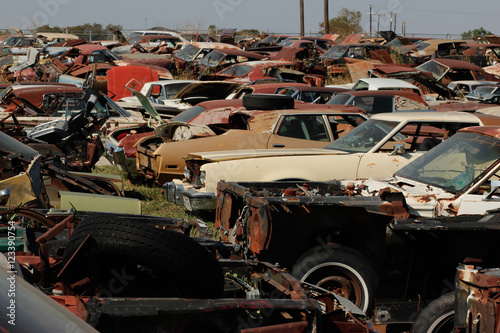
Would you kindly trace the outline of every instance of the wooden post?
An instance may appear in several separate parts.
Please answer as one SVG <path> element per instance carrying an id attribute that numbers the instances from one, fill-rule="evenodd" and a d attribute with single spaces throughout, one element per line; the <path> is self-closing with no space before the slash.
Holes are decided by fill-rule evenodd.
<path id="1" fill-rule="evenodd" d="M 329 28 L 329 0 L 324 0 L 324 34 L 328 34 L 330 33 Z"/>
<path id="2" fill-rule="evenodd" d="M 300 4 L 300 35 L 303 36 L 305 35 L 304 28 L 304 0 L 299 0 Z"/>

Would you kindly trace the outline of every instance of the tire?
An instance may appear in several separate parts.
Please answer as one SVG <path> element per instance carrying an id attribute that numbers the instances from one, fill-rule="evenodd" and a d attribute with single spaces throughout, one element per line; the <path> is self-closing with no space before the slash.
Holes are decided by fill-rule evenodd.
<path id="1" fill-rule="evenodd" d="M 246 109 L 251 110 L 268 110 L 289 109 L 293 109 L 295 101 L 292 97 L 286 95 L 266 94 L 245 94 L 242 100 L 242 104 Z"/>
<path id="2" fill-rule="evenodd" d="M 455 301 L 455 293 L 453 292 L 444 295 L 436 299 L 423 309 L 421 313 L 416 318 L 413 324 L 410 333 L 447 333 L 454 332 L 454 323 Z"/>
<path id="3" fill-rule="evenodd" d="M 178 232 L 159 229 L 148 223 L 134 221 L 133 217 L 125 216 L 104 215 L 90 215 L 79 224 L 71 236 L 64 252 L 63 263 L 67 263 L 87 236 L 91 235 L 97 254 L 91 254 L 85 251 L 71 260 L 71 265 L 62 278 L 68 286 L 89 276 L 90 283 L 73 291 L 78 294 L 84 293 L 94 295 L 100 288 L 99 297 L 174 297 L 197 298 L 222 298 L 224 283 L 223 272 L 217 260 L 201 245 L 189 237 Z"/>
<path id="4" fill-rule="evenodd" d="M 350 248 L 335 244 L 330 244 L 325 246 L 319 246 L 312 249 L 305 253 L 293 266 L 292 274 L 301 281 L 304 281 L 334 292 L 349 300 L 364 312 L 367 313 L 372 309 L 374 303 L 375 293 L 378 282 L 377 274 L 370 261 L 360 253 Z"/>

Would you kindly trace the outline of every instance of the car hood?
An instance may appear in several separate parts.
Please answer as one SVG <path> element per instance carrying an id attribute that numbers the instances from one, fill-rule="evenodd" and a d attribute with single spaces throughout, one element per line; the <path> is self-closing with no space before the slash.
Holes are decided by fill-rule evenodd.
<path id="1" fill-rule="evenodd" d="M 154 132 L 155 136 L 160 137 L 164 139 L 171 139 L 174 141 L 185 141 L 194 138 L 212 136 L 217 135 L 207 125 L 199 124 L 190 124 L 183 122 L 169 122 L 161 125 L 155 128 Z"/>
<path id="2" fill-rule="evenodd" d="M 304 149 L 258 149 L 238 150 L 224 151 L 202 152 L 189 153 L 186 160 L 204 160 L 210 162 L 219 162 L 229 160 L 272 157 L 287 156 L 320 155 L 350 154 L 347 152 L 335 150 L 323 149 L 306 148 Z"/>
<path id="3" fill-rule="evenodd" d="M 206 97 L 211 100 L 220 99 L 224 99 L 235 89 L 240 85 L 233 82 L 209 81 L 211 82 L 194 82 L 187 85 L 175 95 L 172 99 L 178 99 L 184 101 L 188 101 L 189 98 L 194 97 Z"/>

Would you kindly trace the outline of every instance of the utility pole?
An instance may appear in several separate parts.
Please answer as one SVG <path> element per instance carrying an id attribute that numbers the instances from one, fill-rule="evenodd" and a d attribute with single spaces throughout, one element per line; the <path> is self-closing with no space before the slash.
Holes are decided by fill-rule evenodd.
<path id="1" fill-rule="evenodd" d="M 304 30 L 304 0 L 299 0 L 300 8 L 300 35 L 303 36 L 305 35 Z"/>
<path id="2" fill-rule="evenodd" d="M 394 28 L 394 32 L 396 33 L 397 28 L 396 21 L 397 17 L 397 13 L 394 13 L 394 26 L 393 24 Z"/>
<path id="3" fill-rule="evenodd" d="M 369 5 L 369 9 L 370 9 L 369 13 L 370 27 L 370 39 L 372 36 L 372 5 Z"/>
<path id="4" fill-rule="evenodd" d="M 385 16 L 386 15 L 382 13 L 378 13 L 374 15 L 377 16 L 377 32 L 379 32 L 380 31 L 379 26 L 380 22 L 380 18 L 381 16 Z"/>
<path id="5" fill-rule="evenodd" d="M 390 16 L 390 25 L 389 30 L 392 31 L 393 16 L 393 12 L 391 12 L 393 11 L 389 12 Z"/>
<path id="6" fill-rule="evenodd" d="M 409 22 L 404 21 L 400 24 L 402 24 L 402 35 L 405 36 L 406 36 L 406 27 L 408 23 Z"/>
<path id="7" fill-rule="evenodd" d="M 330 33 L 329 28 L 329 0 L 324 0 L 324 34 L 328 34 Z"/>

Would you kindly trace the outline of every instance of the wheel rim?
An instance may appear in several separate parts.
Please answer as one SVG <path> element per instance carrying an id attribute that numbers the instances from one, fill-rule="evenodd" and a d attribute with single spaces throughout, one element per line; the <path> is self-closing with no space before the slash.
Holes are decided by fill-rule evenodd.
<path id="1" fill-rule="evenodd" d="M 351 279 L 341 276 L 331 276 L 333 277 L 328 277 L 321 280 L 316 283 L 316 285 L 322 288 L 326 289 L 335 293 L 347 299 L 351 300 L 356 299 L 356 295 L 360 295 L 361 291 L 358 284 L 353 283 Z"/>
<path id="2" fill-rule="evenodd" d="M 349 300 L 364 312 L 366 312 L 368 307 L 367 299 L 368 291 L 366 284 L 358 273 L 350 266 L 340 263 L 324 263 L 326 264 L 319 265 L 310 270 L 302 277 L 301 281 L 303 281 L 318 285 L 320 287 L 333 292 Z"/>
<path id="3" fill-rule="evenodd" d="M 430 333 L 449 333 L 453 332 L 454 324 L 454 310 L 452 310 L 443 315 L 436 319 L 427 332 Z"/>

